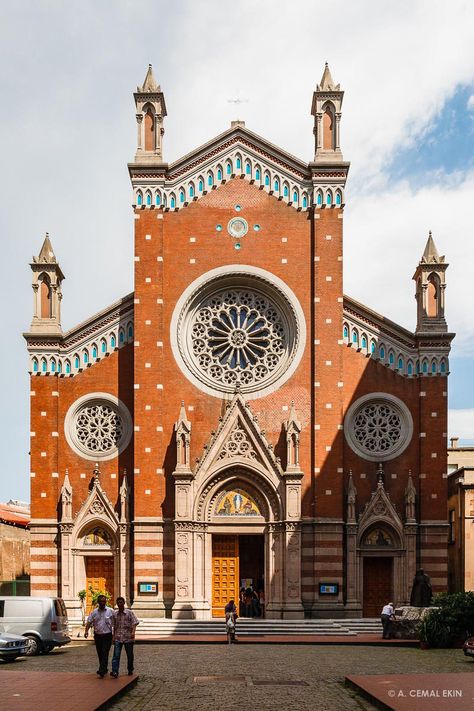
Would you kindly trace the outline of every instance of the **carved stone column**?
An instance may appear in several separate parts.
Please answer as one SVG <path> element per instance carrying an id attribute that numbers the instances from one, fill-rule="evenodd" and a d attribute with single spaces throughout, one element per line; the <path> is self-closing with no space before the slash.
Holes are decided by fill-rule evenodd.
<path id="1" fill-rule="evenodd" d="M 283 598 L 283 572 L 284 558 L 283 554 L 284 538 L 282 524 L 269 523 L 267 529 L 266 538 L 266 551 L 265 590 L 265 614 L 267 618 L 274 619 L 281 619 L 284 605 Z"/>
<path id="2" fill-rule="evenodd" d="M 304 617 L 304 612 L 301 597 L 301 532 L 299 523 L 294 523 L 286 522 L 285 527 L 284 542 L 285 548 L 284 599 L 283 619 L 300 619 Z"/>

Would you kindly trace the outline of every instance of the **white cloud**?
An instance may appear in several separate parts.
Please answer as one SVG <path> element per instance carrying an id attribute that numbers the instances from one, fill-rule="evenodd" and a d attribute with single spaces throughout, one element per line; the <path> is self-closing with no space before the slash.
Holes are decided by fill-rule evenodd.
<path id="1" fill-rule="evenodd" d="M 468 110 L 473 111 L 474 111 L 474 94 L 472 94 L 469 98 L 467 102 L 467 106 Z"/>
<path id="2" fill-rule="evenodd" d="M 453 344 L 453 354 L 466 355 L 473 352 L 474 336 L 474 320 L 471 313 L 473 300 L 468 295 L 468 285 L 472 283 L 472 269 L 474 262 L 474 217 L 467 208 L 474 193 L 474 172 L 457 178 L 440 175 L 437 183 L 415 190 L 406 183 L 400 183 L 378 193 L 361 192 L 351 196 L 350 191 L 345 216 L 345 257 L 344 262 L 345 292 L 413 331 L 416 321 L 413 274 L 423 252 L 430 228 L 440 254 L 445 255 L 449 266 L 447 271 L 446 314 L 449 329 L 457 334 Z"/>
<path id="3" fill-rule="evenodd" d="M 474 408 L 466 409 L 450 409 L 448 413 L 448 421 L 449 437 L 458 437 L 463 440 L 474 440 Z"/>

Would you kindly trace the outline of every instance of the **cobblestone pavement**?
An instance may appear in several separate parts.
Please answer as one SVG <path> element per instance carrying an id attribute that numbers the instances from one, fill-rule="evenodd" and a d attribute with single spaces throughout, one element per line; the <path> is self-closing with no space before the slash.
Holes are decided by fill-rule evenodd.
<path id="1" fill-rule="evenodd" d="M 474 663 L 463 655 L 462 650 L 424 650 L 405 648 L 360 647 L 347 645 L 336 646 L 250 645 L 187 645 L 139 644 L 135 646 L 136 672 L 141 676 L 136 686 L 109 707 L 117 711 L 178 711 L 208 711 L 213 708 L 224 711 L 238 709 L 285 711 L 367 711 L 375 708 L 354 691 L 345 687 L 344 678 L 346 674 L 467 672 L 474 671 Z M 84 643 L 53 651 L 50 655 L 21 660 L 4 667 L 21 673 L 30 670 L 94 672 L 97 665 L 95 650 L 91 644 Z M 195 682 L 194 677 L 221 676 L 223 680 L 200 680 Z M 288 685 L 284 682 L 305 682 L 305 685 Z M 122 659 L 122 672 L 126 670 Z M 263 681 L 271 684 L 258 684 Z"/>

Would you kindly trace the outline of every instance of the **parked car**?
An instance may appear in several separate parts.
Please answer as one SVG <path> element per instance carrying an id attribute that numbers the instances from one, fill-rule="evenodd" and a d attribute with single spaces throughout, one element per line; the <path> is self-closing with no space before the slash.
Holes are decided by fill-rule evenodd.
<path id="1" fill-rule="evenodd" d="M 61 598 L 35 597 L 15 597 L 0 597 L 0 633 L 7 633 L 21 636 L 28 639 L 29 643 L 26 651 L 26 655 L 34 655 L 51 652 L 54 647 L 67 645 L 70 641 L 67 613 L 64 602 Z"/>
<path id="2" fill-rule="evenodd" d="M 29 647 L 30 641 L 24 637 L 5 633 L 0 633 L 0 659 L 9 662 L 14 660 L 19 656 L 23 656 L 27 654 L 27 648 Z"/>
<path id="3" fill-rule="evenodd" d="M 474 637 L 469 637 L 464 643 L 463 647 L 464 655 L 474 657 Z"/>

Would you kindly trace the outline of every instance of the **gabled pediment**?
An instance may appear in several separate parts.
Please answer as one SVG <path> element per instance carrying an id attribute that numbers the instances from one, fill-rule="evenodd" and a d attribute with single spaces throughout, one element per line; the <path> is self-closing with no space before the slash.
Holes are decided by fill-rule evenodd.
<path id="1" fill-rule="evenodd" d="M 99 479 L 98 470 L 96 470 L 91 491 L 78 512 L 74 524 L 74 528 L 77 535 L 89 522 L 104 525 L 113 531 L 117 531 L 119 526 L 119 517 L 112 503 L 105 492 L 102 488 Z"/>
<path id="2" fill-rule="evenodd" d="M 322 168 L 315 173 L 315 168 L 277 147 L 246 128 L 242 122 L 234 122 L 230 129 L 171 164 L 152 165 L 145 162 L 128 164 L 135 197 L 135 207 L 178 211 L 235 178 L 242 178 L 278 200 L 298 210 L 309 210 L 313 204 L 317 192 L 321 189 L 321 204 L 325 204 L 325 188 L 331 183 L 331 204 L 342 205 L 347 168 L 342 166 L 340 171 L 332 171 L 330 175 Z"/>
<path id="3" fill-rule="evenodd" d="M 384 487 L 383 482 L 379 480 L 376 490 L 371 494 L 371 498 L 367 503 L 359 518 L 358 525 L 361 537 L 365 530 L 371 525 L 375 523 L 385 523 L 394 528 L 401 536 L 403 531 L 403 524 L 396 509 Z"/>
<path id="4" fill-rule="evenodd" d="M 237 392 L 234 396 L 211 439 L 204 449 L 204 454 L 197 464 L 194 478 L 198 478 L 201 472 L 208 472 L 212 469 L 228 464 L 233 465 L 238 464 L 250 466 L 270 471 L 278 477 L 282 476 L 283 472 L 279 459 L 275 457 L 272 445 L 266 440 L 265 433 L 258 425 L 258 419 L 251 411 L 241 394 Z"/>

